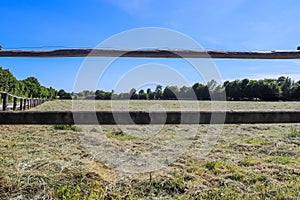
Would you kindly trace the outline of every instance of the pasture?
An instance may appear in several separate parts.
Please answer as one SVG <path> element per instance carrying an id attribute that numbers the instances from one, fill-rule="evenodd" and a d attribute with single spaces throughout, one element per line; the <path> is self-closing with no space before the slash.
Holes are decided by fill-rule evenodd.
<path id="1" fill-rule="evenodd" d="M 135 126 L 131 125 L 115 126 L 110 125 L 100 126 L 60 126 L 18 125 L 12 126 L 0 125 L 0 199 L 298 199 L 300 195 L 300 124 L 237 124 L 223 126 L 220 134 L 207 136 L 210 132 L 209 126 L 216 129 L 218 125 L 195 125 L 191 126 L 175 125 L 143 125 Z M 133 110 L 211 110 L 211 102 L 207 101 L 194 102 L 186 101 L 181 104 L 176 101 L 130 101 L 129 105 L 124 101 L 114 101 L 112 106 L 111 101 L 76 101 L 72 109 L 72 101 L 49 101 L 31 110 L 109 110 L 113 109 L 124 110 L 128 109 Z M 118 165 L 115 150 L 110 146 L 102 145 L 103 138 L 107 138 L 113 146 L 123 151 L 127 149 L 137 153 L 154 152 L 158 149 L 165 147 L 172 147 L 175 142 L 180 148 L 173 152 L 169 152 L 174 159 L 167 166 L 151 172 L 143 172 L 140 167 L 133 168 L 123 167 L 129 169 L 137 169 L 137 173 L 126 173 L 118 171 L 123 168 Z M 300 110 L 300 102 L 248 102 L 227 102 L 226 110 Z M 202 158 L 197 157 L 196 153 L 209 151 Z M 211 144 L 209 149 L 203 149 L 202 143 Z M 212 144 L 210 139 L 217 141 Z"/>

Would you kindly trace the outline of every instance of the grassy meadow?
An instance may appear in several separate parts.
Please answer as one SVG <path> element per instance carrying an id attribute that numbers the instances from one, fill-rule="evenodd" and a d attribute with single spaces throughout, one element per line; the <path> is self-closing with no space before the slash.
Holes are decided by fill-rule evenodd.
<path id="1" fill-rule="evenodd" d="M 106 126 L 30 125 L 0 126 L 0 199 L 283 199 L 300 199 L 300 124 L 237 124 L 235 125 L 224 125 L 220 134 L 216 136 L 217 142 L 212 144 L 211 149 L 203 158 L 199 159 L 196 155 L 203 150 L 199 144 L 209 138 L 202 137 L 209 131 L 209 125 L 185 126 L 177 125 L 151 126 L 147 125 L 139 126 Z M 109 166 L 97 158 L 97 153 L 102 152 L 101 158 L 108 159 L 115 159 L 109 155 L 115 151 L 109 147 L 100 150 L 98 146 L 104 138 L 100 135 L 105 135 L 111 143 L 122 150 L 129 149 L 138 153 L 150 152 L 165 146 L 172 146 L 172 141 L 182 145 L 189 144 L 176 155 L 174 161 L 164 168 L 150 172 L 130 174 L 122 174 L 116 168 Z M 177 101 L 130 101 L 129 105 L 123 101 L 115 101 L 113 107 L 109 101 L 77 101 L 72 109 L 72 101 L 49 101 L 31 110 L 106 110 L 115 109 L 124 110 L 128 109 L 133 110 L 195 110 L 195 103 L 198 110 L 211 110 L 211 101 L 197 102 L 187 101 L 180 105 Z M 231 110 L 300 110 L 300 102 L 227 102 L 226 109 Z M 179 135 L 188 135 L 185 137 L 176 137 Z M 188 134 L 195 131 L 195 135 Z"/>

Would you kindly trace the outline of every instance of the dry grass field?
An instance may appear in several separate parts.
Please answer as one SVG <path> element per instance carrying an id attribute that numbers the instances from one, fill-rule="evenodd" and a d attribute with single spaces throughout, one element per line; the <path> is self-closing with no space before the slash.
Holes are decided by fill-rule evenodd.
<path id="1" fill-rule="evenodd" d="M 123 174 L 114 168 L 107 165 L 98 158 L 96 154 L 98 150 L 104 151 L 107 149 L 98 149 L 97 137 L 104 134 L 114 145 L 122 149 L 130 149 L 139 153 L 153 150 L 176 140 L 175 134 L 187 134 L 193 131 L 194 126 L 166 125 L 162 127 L 149 126 L 88 126 L 18 125 L 12 126 L 4 125 L 0 126 L 0 199 L 283 199 L 300 199 L 300 124 L 243 124 L 241 125 L 224 125 L 222 130 L 211 150 L 204 158 L 198 159 L 194 152 L 203 150 L 197 148 L 197 142 L 201 141 L 201 136 L 208 132 L 208 125 L 201 125 L 197 126 L 195 137 L 189 139 L 192 145 L 183 150 L 176 156 L 174 161 L 164 168 L 150 172 L 131 174 Z M 300 102 L 227 102 L 227 110 L 300 110 Z M 129 110 L 149 110 L 153 109 L 178 110 L 183 108 L 175 101 L 130 101 Z M 111 109 L 111 101 L 97 101 L 94 106 L 93 101 L 78 101 L 74 109 L 78 110 L 85 109 L 107 110 Z M 72 110 L 72 101 L 50 101 L 33 109 L 36 110 Z M 199 110 L 210 110 L 210 102 L 199 102 Z M 120 101 L 115 103 L 116 108 L 123 110 L 127 108 L 126 103 Z M 194 110 L 193 102 L 185 102 L 183 110 Z M 108 148 L 105 159 L 115 159 L 108 153 L 114 151 Z M 153 130 L 158 134 L 151 134 Z M 88 142 L 84 139 L 93 140 Z"/>
<path id="2" fill-rule="evenodd" d="M 48 102 L 43 104 L 36 108 L 33 108 L 33 110 L 72 110 L 72 106 L 78 110 L 108 110 L 112 107 L 120 110 L 124 110 L 128 109 L 133 110 L 149 110 L 157 108 L 162 108 L 165 110 L 195 110 L 195 108 L 201 110 L 212 110 L 211 101 L 183 101 L 165 100 L 161 101 L 141 100 L 130 100 L 128 105 L 128 101 L 114 100 L 112 104 L 111 101 L 104 100 L 100 101 L 84 100 L 80 100 L 73 102 L 69 100 L 58 100 L 56 101 Z M 214 103 L 218 109 L 225 108 L 228 110 L 300 110 L 300 102 L 269 102 L 237 101 L 228 101 L 224 106 L 224 102 L 218 102 Z"/>

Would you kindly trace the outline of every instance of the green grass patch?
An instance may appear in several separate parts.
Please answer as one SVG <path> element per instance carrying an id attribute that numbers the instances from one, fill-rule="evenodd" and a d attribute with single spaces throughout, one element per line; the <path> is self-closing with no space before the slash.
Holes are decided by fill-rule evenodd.
<path id="1" fill-rule="evenodd" d="M 122 141 L 127 141 L 137 139 L 136 137 L 128 135 L 125 133 L 120 129 L 112 129 L 111 131 L 107 133 L 107 135 L 108 137 L 116 139 Z"/>
<path id="2" fill-rule="evenodd" d="M 237 167 L 236 165 L 230 164 L 226 162 L 220 161 L 216 160 L 218 161 L 211 161 L 204 164 L 203 166 L 209 170 L 210 171 L 216 174 L 222 174 L 231 173 L 236 171 Z"/>
<path id="3" fill-rule="evenodd" d="M 82 130 L 83 129 L 77 126 L 65 124 L 60 124 L 58 125 L 54 125 L 54 129 L 57 130 L 69 130 L 77 132 L 81 132 Z"/>
<path id="4" fill-rule="evenodd" d="M 292 127 L 290 131 L 287 135 L 288 138 L 295 138 L 299 137 L 300 139 L 300 129 L 298 128 L 296 128 Z"/>
<path id="5" fill-rule="evenodd" d="M 294 158 L 290 156 L 269 156 L 271 157 L 267 157 L 265 160 L 268 162 L 273 162 L 273 163 L 285 165 L 290 164 L 294 162 L 295 158 Z"/>
<path id="6" fill-rule="evenodd" d="M 259 182 L 265 183 L 267 180 L 268 179 L 266 175 L 252 172 L 247 172 L 249 173 L 246 173 L 243 179 L 243 182 L 250 185 L 255 184 Z"/>
<path id="7" fill-rule="evenodd" d="M 200 199 L 220 199 L 224 200 L 241 199 L 243 195 L 237 188 L 230 186 L 229 187 L 223 188 L 215 188 L 206 192 L 202 193 L 199 195 Z"/>
<path id="8" fill-rule="evenodd" d="M 98 183 L 91 184 L 87 183 L 78 183 L 74 184 L 66 183 L 56 187 L 54 194 L 59 198 L 57 199 L 72 200 L 80 200 L 84 199 L 89 200 L 114 199 L 112 198 L 117 196 L 115 195 L 111 195 L 110 193 L 106 192 L 103 186 Z"/>
<path id="9" fill-rule="evenodd" d="M 248 167 L 256 165 L 260 163 L 262 163 L 260 162 L 262 161 L 257 158 L 251 157 L 247 157 L 243 159 L 239 162 L 239 165 L 246 167 Z"/>
<path id="10" fill-rule="evenodd" d="M 247 144 L 258 145 L 266 145 L 270 143 L 268 139 L 266 138 L 258 137 L 254 137 L 256 138 L 250 137 L 252 138 L 247 138 L 244 140 Z"/>

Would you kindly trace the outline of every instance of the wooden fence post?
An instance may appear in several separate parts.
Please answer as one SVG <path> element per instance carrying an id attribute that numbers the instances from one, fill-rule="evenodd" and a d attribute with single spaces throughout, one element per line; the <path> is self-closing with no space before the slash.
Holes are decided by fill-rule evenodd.
<path id="1" fill-rule="evenodd" d="M 2 109 L 3 111 L 7 110 L 8 96 L 8 94 L 6 93 L 2 93 L 3 102 Z"/>
<path id="2" fill-rule="evenodd" d="M 17 97 L 15 95 L 13 98 L 13 111 L 15 111 L 17 107 Z"/>
<path id="3" fill-rule="evenodd" d="M 23 109 L 26 110 L 26 105 L 27 101 L 26 103 L 27 99 L 24 98 L 24 104 Z"/>
<path id="4" fill-rule="evenodd" d="M 23 109 L 23 98 L 20 98 L 20 111 L 24 110 Z"/>

